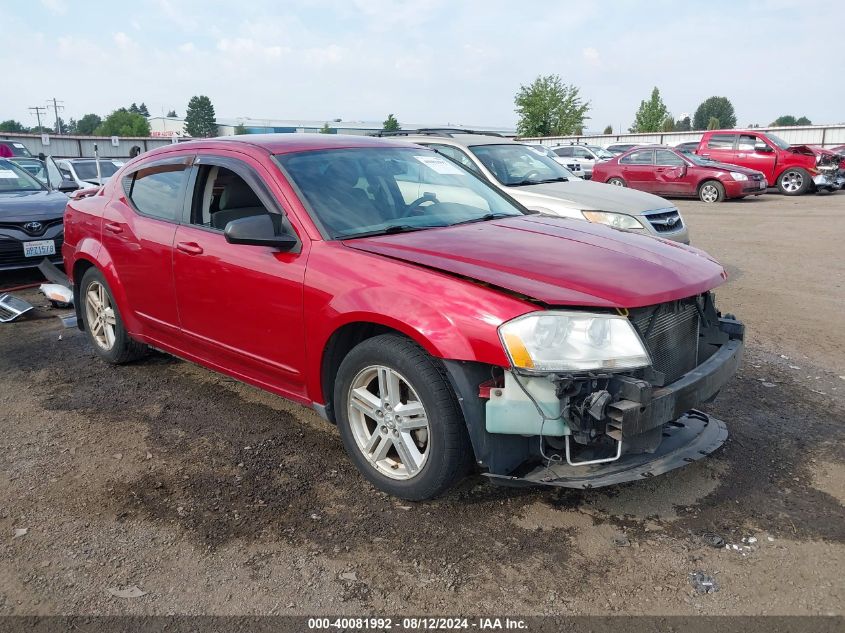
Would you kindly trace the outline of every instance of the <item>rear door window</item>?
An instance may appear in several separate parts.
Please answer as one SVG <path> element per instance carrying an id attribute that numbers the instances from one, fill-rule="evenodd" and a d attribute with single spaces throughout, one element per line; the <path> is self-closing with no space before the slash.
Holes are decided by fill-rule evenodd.
<path id="1" fill-rule="evenodd" d="M 170 161 L 146 165 L 124 178 L 123 187 L 134 208 L 143 215 L 165 220 L 176 222 L 182 214 L 188 171 L 188 165 L 184 158 L 180 158 L 178 162 Z"/>
<path id="2" fill-rule="evenodd" d="M 641 150 L 635 151 L 620 159 L 619 162 L 623 164 L 634 165 L 651 165 L 653 162 L 653 150 L 650 149 L 646 150 Z"/>
<path id="3" fill-rule="evenodd" d="M 715 134 L 710 137 L 707 144 L 707 149 L 718 150 L 732 150 L 736 139 L 737 135 L 733 134 Z"/>

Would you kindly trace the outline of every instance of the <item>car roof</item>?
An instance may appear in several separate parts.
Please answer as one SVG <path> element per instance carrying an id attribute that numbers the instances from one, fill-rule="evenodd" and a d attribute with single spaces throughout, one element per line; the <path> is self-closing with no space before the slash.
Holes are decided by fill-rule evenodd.
<path id="1" fill-rule="evenodd" d="M 229 146 L 249 146 L 262 149 L 272 154 L 281 154 L 295 152 L 328 149 L 362 148 L 371 147 L 407 147 L 407 144 L 386 139 L 359 135 L 344 135 L 309 133 L 280 134 L 254 134 L 227 136 L 181 142 L 176 146 L 180 149 L 204 149 L 214 145 Z"/>
<path id="2" fill-rule="evenodd" d="M 420 135 L 411 134 L 397 138 L 401 138 L 407 141 L 457 145 L 462 146 L 493 145 L 508 144 L 523 144 L 528 145 L 531 143 L 522 143 L 505 137 L 480 134 L 462 134 L 464 133 L 451 136 L 442 136 L 419 134 Z"/>

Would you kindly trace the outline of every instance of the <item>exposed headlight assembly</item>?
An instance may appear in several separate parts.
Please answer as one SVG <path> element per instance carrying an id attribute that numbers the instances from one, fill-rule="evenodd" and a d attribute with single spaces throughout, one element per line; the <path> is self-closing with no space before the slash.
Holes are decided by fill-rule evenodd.
<path id="1" fill-rule="evenodd" d="M 651 362 L 648 352 L 630 321 L 625 317 L 609 314 L 557 311 L 544 311 L 527 314 L 502 324 L 499 328 L 499 335 L 513 368 L 539 372 L 621 371 L 649 366 Z"/>
<path id="2" fill-rule="evenodd" d="M 588 221 L 608 225 L 618 229 L 641 229 L 645 228 L 641 222 L 634 217 L 626 214 L 600 211 L 582 211 L 582 213 Z"/>
<path id="3" fill-rule="evenodd" d="M 737 172 L 730 172 L 731 177 L 736 181 L 747 181 L 748 179 L 747 175 Z"/>

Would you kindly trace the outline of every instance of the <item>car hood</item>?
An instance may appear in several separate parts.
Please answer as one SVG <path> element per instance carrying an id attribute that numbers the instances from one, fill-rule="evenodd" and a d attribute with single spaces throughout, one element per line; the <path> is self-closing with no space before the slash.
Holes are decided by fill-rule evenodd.
<path id="1" fill-rule="evenodd" d="M 589 181 L 571 181 L 565 182 L 558 182 L 507 188 L 507 192 L 521 203 L 530 208 L 543 206 L 543 202 L 552 199 L 582 210 L 595 210 L 624 213 L 637 215 L 643 212 L 675 207 L 672 203 L 655 195 L 627 188 Z"/>
<path id="2" fill-rule="evenodd" d="M 43 191 L 0 193 L 0 222 L 23 222 L 27 221 L 59 218 L 63 217 L 68 198 L 65 194 L 57 191 Z"/>
<path id="3" fill-rule="evenodd" d="M 695 295 L 719 286 L 727 278 L 724 268 L 703 251 L 664 240 L 616 230 L 606 226 L 565 218 L 542 216 L 520 216 L 514 218 L 400 234 L 348 240 L 343 243 L 350 248 L 396 259 L 467 278 L 517 293 L 551 306 L 575 305 L 588 307 L 629 308 L 651 305 Z"/>

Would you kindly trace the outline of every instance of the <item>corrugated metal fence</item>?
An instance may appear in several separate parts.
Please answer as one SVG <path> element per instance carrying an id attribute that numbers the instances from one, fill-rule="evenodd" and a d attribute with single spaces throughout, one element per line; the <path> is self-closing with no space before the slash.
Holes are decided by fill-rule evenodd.
<path id="1" fill-rule="evenodd" d="M 605 146 L 615 143 L 663 144 L 672 145 L 687 141 L 700 141 L 703 131 L 694 132 L 675 132 L 644 134 L 587 135 L 575 136 L 563 136 L 528 138 L 521 139 L 540 142 L 552 146 L 571 143 L 584 143 Z M 806 144 L 832 147 L 845 144 L 845 124 L 840 125 L 818 126 L 755 128 L 756 131 L 770 131 L 791 144 Z"/>
<path id="2" fill-rule="evenodd" d="M 47 135 L 45 139 L 42 135 L 24 134 L 0 133 L 0 140 L 5 140 L 22 143 L 35 156 L 42 152 L 46 155 L 63 158 L 94 157 L 94 145 L 96 144 L 100 157 L 109 158 L 129 158 L 131 147 L 138 146 L 142 152 L 173 143 L 170 138 L 136 137 L 116 137 L 116 146 L 111 137 L 76 136 L 64 135 Z"/>

